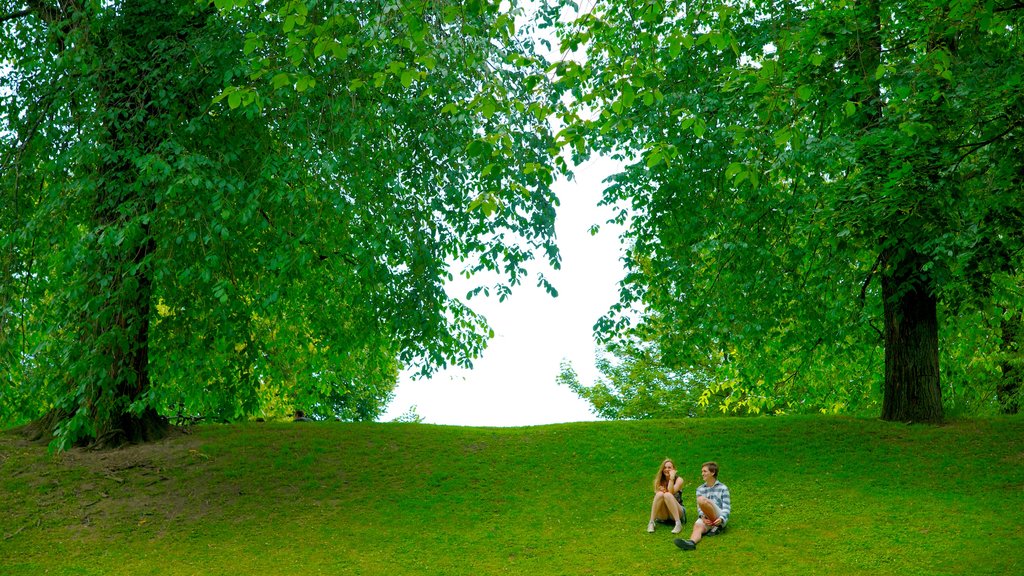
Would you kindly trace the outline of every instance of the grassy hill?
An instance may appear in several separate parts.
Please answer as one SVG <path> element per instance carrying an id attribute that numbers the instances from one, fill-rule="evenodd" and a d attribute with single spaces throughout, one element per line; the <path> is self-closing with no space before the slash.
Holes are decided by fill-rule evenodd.
<path id="1" fill-rule="evenodd" d="M 0 575 L 233 574 L 443 575 L 728 574 L 1024 574 L 1024 417 L 958 421 L 942 426 L 912 426 L 849 418 L 782 417 L 749 419 L 583 423 L 521 428 L 473 428 L 402 424 L 287 423 L 197 427 L 190 433 L 161 443 L 108 452 L 74 451 L 53 456 L 9 433 L 0 435 Z M 663 457 L 673 457 L 685 477 L 689 515 L 702 461 L 714 459 L 721 465 L 720 479 L 731 488 L 734 510 L 726 536 L 704 540 L 694 553 L 675 549 L 668 527 L 646 534 L 652 477 Z"/>

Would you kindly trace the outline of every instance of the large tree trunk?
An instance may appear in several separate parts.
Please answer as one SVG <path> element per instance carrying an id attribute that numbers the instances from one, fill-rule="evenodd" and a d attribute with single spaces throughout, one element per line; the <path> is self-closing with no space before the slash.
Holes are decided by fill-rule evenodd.
<path id="1" fill-rule="evenodd" d="M 943 418 L 939 368 L 937 298 L 928 289 L 927 283 L 922 280 L 922 257 L 913 251 L 898 257 L 891 248 L 883 257 L 885 266 L 882 276 L 882 289 L 884 304 L 885 375 L 882 414 L 882 420 L 912 422 L 940 422 Z"/>
<path id="2" fill-rule="evenodd" d="M 881 256 L 884 309 L 884 330 L 885 364 L 882 419 L 892 421 L 937 422 L 943 419 L 939 370 L 937 300 L 924 267 L 925 257 L 911 247 L 897 246 L 883 249 Z M 859 30 L 850 49 L 850 60 L 860 76 L 855 94 L 862 107 L 859 119 L 861 128 L 867 136 L 884 124 L 885 104 L 877 72 L 882 60 L 882 13 L 880 0 L 856 0 Z M 868 167 L 867 172 L 887 172 L 890 160 L 881 138 L 865 138 L 860 162 Z M 921 193 L 931 193 L 926 187 L 922 187 Z"/>
<path id="3" fill-rule="evenodd" d="M 162 438 L 170 429 L 169 422 L 150 407 L 137 416 L 128 409 L 150 386 L 149 359 L 152 288 L 152 265 L 150 260 L 156 246 L 148 225 L 138 226 L 137 241 L 124 241 L 123 249 L 100 259 L 98 263 L 100 278 L 111 278 L 110 284 L 92 286 L 104 299 L 92 336 L 97 354 L 108 362 L 107 374 L 100 376 L 91 401 L 96 434 L 90 442 L 97 447 L 116 447 L 126 443 L 146 442 Z M 155 209 L 154 203 L 144 193 L 130 199 L 123 196 L 123 191 L 132 188 L 132 182 L 111 182 L 112 192 L 110 199 L 96 207 L 93 224 L 105 235 L 115 234 L 129 236 L 138 214 L 152 214 Z M 126 206 L 132 207 L 135 214 L 125 217 Z M 125 166 L 121 174 L 131 174 Z"/>
<path id="4" fill-rule="evenodd" d="M 153 286 L 153 257 L 157 245 L 150 225 L 156 218 L 156 191 L 151 177 L 143 173 L 137 163 L 139 159 L 155 153 L 168 138 L 181 102 L 160 93 L 177 94 L 172 72 L 178 64 L 167 65 L 173 58 L 168 46 L 179 45 L 187 36 L 187 24 L 178 12 L 181 3 L 162 0 L 136 0 L 125 5 L 105 39 L 109 64 L 98 73 L 96 89 L 107 132 L 101 144 L 108 151 L 99 167 L 97 192 L 92 221 L 98 250 L 106 253 L 96 261 L 99 268 L 96 278 L 110 278 L 109 284 L 92 285 L 103 301 L 93 337 L 100 355 L 109 362 L 107 378 L 101 377 L 93 399 L 95 432 L 92 443 L 103 447 L 158 439 L 166 435 L 171 426 L 151 406 L 136 414 L 129 408 L 150 388 L 149 357 Z M 106 236 L 119 239 L 113 245 Z"/>
<path id="5" fill-rule="evenodd" d="M 176 428 L 170 425 L 169 420 L 149 407 L 140 415 L 122 413 L 106 421 L 105 432 L 92 436 L 79 438 L 75 446 L 87 446 L 98 449 L 115 448 L 128 444 L 141 443 L 154 441 L 167 437 L 170 432 Z M 32 443 L 49 444 L 55 439 L 54 431 L 63 422 L 72 416 L 63 410 L 52 410 L 43 417 L 15 430 Z"/>
<path id="6" fill-rule="evenodd" d="M 91 59 L 94 72 L 81 79 L 96 103 L 82 133 L 93 140 L 97 154 L 84 158 L 81 173 L 92 177 L 80 193 L 87 196 L 90 215 L 83 235 L 81 257 L 75 262 L 77 277 L 81 283 L 81 300 L 74 302 L 80 315 L 77 348 L 71 355 L 68 386 L 79 390 L 73 404 L 60 407 L 39 422 L 42 440 L 63 425 L 62 440 L 104 447 L 159 439 L 171 429 L 168 420 L 157 413 L 146 395 L 150 388 L 149 354 L 156 238 L 151 226 L 157 219 L 157 196 L 166 176 L 147 168 L 154 157 L 167 162 L 167 143 L 183 120 L 191 117 L 209 97 L 189 84 L 194 63 L 187 44 L 191 31 L 204 23 L 201 11 L 190 21 L 188 0 L 135 0 L 121 4 L 116 17 L 105 18 L 81 6 L 69 25 L 97 19 L 90 33 L 76 36 L 79 57 Z"/>

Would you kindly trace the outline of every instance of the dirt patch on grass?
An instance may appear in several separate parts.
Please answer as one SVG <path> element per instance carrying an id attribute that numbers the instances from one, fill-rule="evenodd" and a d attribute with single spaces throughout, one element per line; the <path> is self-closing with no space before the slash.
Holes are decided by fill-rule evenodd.
<path id="1" fill-rule="evenodd" d="M 95 527 L 104 526 L 104 533 L 144 529 L 157 537 L 184 519 L 199 520 L 218 508 L 231 489 L 210 481 L 206 470 L 211 458 L 204 453 L 201 438 L 178 432 L 174 437 L 155 442 L 107 450 L 74 449 L 54 455 L 48 454 L 47 448 L 11 434 L 0 434 L 0 469 L 5 477 L 0 480 L 21 487 L 22 500 L 9 502 L 2 498 L 15 522 L 60 530 L 76 538 L 83 538 Z"/>
<path id="2" fill-rule="evenodd" d="M 158 442 L 136 445 L 106 451 L 74 450 L 64 454 L 62 465 L 68 473 L 76 472 L 85 476 L 75 499 L 82 522 L 109 521 L 140 527 L 147 526 L 164 526 L 185 518 L 197 519 L 206 515 L 213 507 L 209 505 L 211 488 L 204 470 L 211 459 L 203 452 L 201 440 L 190 436 L 181 435 Z"/>
<path id="3" fill-rule="evenodd" d="M 1024 464 L 1024 451 L 1006 456 L 1003 460 L 1003 462 L 1011 464 Z"/>
<path id="4" fill-rule="evenodd" d="M 179 463 L 185 458 L 189 451 L 196 451 L 201 442 L 196 438 L 183 432 L 177 432 L 173 436 L 157 442 L 127 446 L 110 450 L 93 450 L 86 448 L 75 448 L 62 454 L 61 459 L 64 466 L 84 468 L 94 472 L 111 474 L 120 471 L 138 468 L 143 469 L 157 469 Z"/>

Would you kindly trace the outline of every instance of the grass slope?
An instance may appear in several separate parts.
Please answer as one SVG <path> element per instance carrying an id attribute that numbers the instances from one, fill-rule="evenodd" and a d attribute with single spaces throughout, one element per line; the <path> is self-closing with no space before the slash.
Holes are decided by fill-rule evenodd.
<path id="1" fill-rule="evenodd" d="M 848 418 L 782 417 L 749 419 L 583 423 L 521 428 L 472 428 L 401 424 L 262 424 L 198 427 L 191 434 L 156 444 L 108 452 L 74 451 L 54 456 L 7 433 L 0 436 L 0 574 L 164 575 L 219 574 L 461 575 L 500 574 L 763 574 L 1024 574 L 1024 418 L 955 421 L 940 427 L 903 425 Z M 667 527 L 646 534 L 652 476 L 663 457 L 673 457 L 685 476 L 689 513 L 702 461 L 715 458 L 722 466 L 721 480 L 730 487 L 735 508 L 727 535 L 703 541 L 696 552 L 679 552 Z"/>

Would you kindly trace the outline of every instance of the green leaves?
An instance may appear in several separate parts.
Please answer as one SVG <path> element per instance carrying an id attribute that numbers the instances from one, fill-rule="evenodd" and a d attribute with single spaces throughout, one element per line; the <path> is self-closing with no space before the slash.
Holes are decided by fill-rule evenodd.
<path id="1" fill-rule="evenodd" d="M 500 204 L 500 200 L 495 191 L 489 191 L 479 195 L 470 202 L 468 206 L 468 211 L 480 211 L 484 217 L 489 217 L 499 209 Z"/>
<path id="2" fill-rule="evenodd" d="M 214 4 L 217 9 L 222 11 L 226 11 L 236 7 L 241 8 L 246 6 L 249 4 L 249 0 L 214 0 Z"/>
<path id="3" fill-rule="evenodd" d="M 783 147 L 789 143 L 792 137 L 792 131 L 788 128 L 783 128 L 775 132 L 774 139 L 774 143 L 776 147 Z"/>
<path id="4" fill-rule="evenodd" d="M 286 73 L 279 73 L 272 78 L 271 84 L 274 89 L 278 89 L 291 84 L 292 82 L 291 77 Z M 233 108 L 238 106 L 236 104 Z"/>
<path id="5" fill-rule="evenodd" d="M 212 100 L 215 103 L 227 99 L 228 107 L 233 110 L 242 107 L 247 107 L 254 104 L 257 108 L 262 108 L 262 102 L 259 94 L 255 89 L 249 88 L 244 88 L 228 87 Z M 275 83 L 281 79 L 275 76 Z M 288 80 L 286 75 L 283 80 Z"/>

